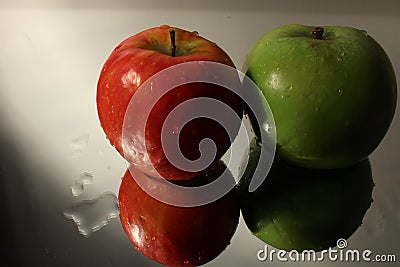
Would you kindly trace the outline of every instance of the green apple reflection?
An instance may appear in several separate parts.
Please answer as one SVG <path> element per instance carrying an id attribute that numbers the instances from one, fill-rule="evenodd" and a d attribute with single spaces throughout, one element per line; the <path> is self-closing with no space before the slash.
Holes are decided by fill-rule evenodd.
<path id="1" fill-rule="evenodd" d="M 325 171 L 319 170 L 310 170 L 293 166 L 280 159 L 275 159 L 270 171 L 262 185 L 253 192 L 248 192 L 248 187 L 253 175 L 262 148 L 253 140 L 251 146 L 247 166 L 244 170 L 239 186 L 241 194 L 241 206 L 243 217 L 250 231 L 257 237 L 266 243 L 278 249 L 302 251 L 306 249 L 312 249 L 316 251 L 320 251 L 329 247 L 335 247 L 338 239 L 350 237 L 358 228 L 361 224 L 364 216 L 372 202 L 373 182 L 370 163 L 367 159 L 349 168 Z"/>

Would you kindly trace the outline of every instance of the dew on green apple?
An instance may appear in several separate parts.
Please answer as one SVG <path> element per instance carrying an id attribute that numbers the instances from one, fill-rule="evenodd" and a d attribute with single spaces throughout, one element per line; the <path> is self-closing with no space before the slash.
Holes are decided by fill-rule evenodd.
<path id="1" fill-rule="evenodd" d="M 361 29 L 361 33 L 368 37 L 369 36 L 367 32 L 368 31 L 362 30 Z"/>
<path id="2" fill-rule="evenodd" d="M 91 200 L 86 200 L 73 205 L 67 209 L 63 211 L 64 217 L 73 220 L 77 226 L 80 234 L 85 237 L 89 237 L 92 233 L 99 230 L 105 226 L 114 218 L 118 217 L 119 213 L 118 202 L 117 198 L 115 194 L 110 192 L 106 192 L 102 194 Z"/>
<path id="3" fill-rule="evenodd" d="M 303 167 L 315 169 L 331 169 L 348 167 L 371 154 L 381 142 L 391 124 L 396 106 L 397 86 L 393 67 L 388 56 L 380 45 L 364 31 L 349 27 L 331 26 L 318 27 L 327 38 L 317 35 L 309 36 L 317 27 L 303 25 L 288 25 L 274 29 L 260 38 L 247 56 L 247 74 L 258 86 L 270 105 L 278 126 L 278 154 L 292 163 Z M 295 135 L 291 130 L 293 126 L 299 127 L 299 134 L 308 129 L 307 141 L 303 134 Z M 369 114 L 365 107 L 376 111 L 373 117 L 367 116 L 354 116 L 355 111 L 359 114 Z M 370 131 L 367 126 L 371 119 L 379 126 Z M 347 142 L 337 146 L 336 136 L 340 130 L 341 140 Z M 285 87 L 278 94 L 276 89 L 281 89 L 282 81 Z M 352 118 L 347 127 L 343 127 L 348 119 Z M 297 151 L 294 147 L 299 147 L 302 151 Z M 341 107 L 339 111 L 332 107 Z M 297 90 L 290 90 L 292 85 Z"/>
<path id="4" fill-rule="evenodd" d="M 266 132 L 271 133 L 272 131 L 272 126 L 271 128 L 270 124 L 266 123 L 263 123 L 263 128 Z"/>

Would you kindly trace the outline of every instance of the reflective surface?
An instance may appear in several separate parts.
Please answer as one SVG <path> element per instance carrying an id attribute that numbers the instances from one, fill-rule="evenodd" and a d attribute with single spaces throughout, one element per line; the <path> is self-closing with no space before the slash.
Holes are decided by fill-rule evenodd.
<path id="1" fill-rule="evenodd" d="M 398 1 L 387 1 L 383 4 L 377 1 L 333 1 L 327 4 L 317 1 L 286 1 L 282 3 L 271 1 L 239 2 L 227 1 L 204 1 L 198 4 L 179 1 L 160 4 L 155 1 L 112 1 L 3 1 L 0 5 L 0 166 L 1 236 L 8 247 L 1 252 L 3 266 L 159 266 L 135 250 L 124 233 L 118 219 L 111 219 L 108 225 L 86 237 L 81 236 L 74 221 L 64 217 L 64 212 L 82 201 L 91 200 L 106 192 L 117 194 L 121 179 L 126 169 L 124 161 L 106 139 L 99 124 L 95 102 L 96 83 L 102 66 L 108 55 L 121 40 L 144 29 L 164 24 L 173 25 L 197 32 L 221 46 L 231 57 L 240 70 L 243 66 L 246 53 L 260 36 L 273 28 L 290 23 L 325 25 L 347 25 L 367 30 L 385 49 L 392 61 L 398 78 L 400 75 L 400 11 Z M 400 230 L 400 158 L 398 154 L 400 146 L 400 116 L 398 108 L 391 127 L 383 141 L 370 158 L 375 186 L 373 193 L 374 202 L 365 215 L 363 225 L 347 240 L 349 249 L 370 249 L 375 254 L 395 254 L 400 261 L 398 241 Z M 257 252 L 264 248 L 264 243 L 252 236 L 241 218 L 238 229 L 227 249 L 207 266 L 286 266 L 277 260 L 261 262 L 257 258 Z M 84 191 L 74 196 L 70 188 L 88 172 L 93 177 L 81 180 Z M 298 266 L 341 266 L 342 262 L 326 260 L 322 263 L 298 263 Z M 370 263 L 369 266 L 383 266 L 379 263 Z M 365 266 L 364 261 L 353 265 Z M 387 262 L 384 266 L 398 266 Z"/>

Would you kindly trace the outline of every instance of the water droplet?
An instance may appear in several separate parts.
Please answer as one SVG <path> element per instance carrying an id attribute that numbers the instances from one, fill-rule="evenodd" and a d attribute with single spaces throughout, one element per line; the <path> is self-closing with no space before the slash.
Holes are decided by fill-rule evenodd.
<path id="1" fill-rule="evenodd" d="M 289 91 L 293 89 L 293 86 L 289 86 L 288 88 L 288 92 Z"/>
<path id="2" fill-rule="evenodd" d="M 344 92 L 343 89 L 339 88 L 338 90 L 338 94 L 341 96 L 342 96 Z"/>
<path id="3" fill-rule="evenodd" d="M 118 217 L 119 213 L 118 205 L 118 201 L 116 195 L 110 192 L 106 192 L 91 200 L 86 200 L 76 204 L 69 208 L 63 211 L 63 213 L 66 218 L 71 219 L 75 222 L 77 226 L 80 233 L 81 234 L 86 237 L 90 236 L 90 234 L 101 229 L 109 223 L 111 219 Z"/>
<path id="4" fill-rule="evenodd" d="M 144 154 L 143 153 L 139 153 L 138 155 L 140 159 L 143 159 L 144 158 Z"/>
<path id="5" fill-rule="evenodd" d="M 83 152 L 83 150 L 81 149 L 73 149 L 69 154 L 70 157 L 76 157 L 80 156 Z"/>
<path id="6" fill-rule="evenodd" d="M 108 83 L 104 86 L 108 89 L 110 88 L 110 87 L 109 83 Z"/>
<path id="7" fill-rule="evenodd" d="M 194 31 L 191 33 L 197 36 L 199 35 L 199 32 L 198 31 Z"/>
<path id="8" fill-rule="evenodd" d="M 122 45 L 117 45 L 119 46 L 115 47 L 114 51 L 117 51 L 121 46 Z"/>
<path id="9" fill-rule="evenodd" d="M 71 191 L 73 196 L 77 196 L 81 195 L 84 191 L 84 186 L 92 183 L 93 181 L 93 176 L 92 174 L 87 172 L 83 172 L 80 176 L 79 178 L 75 179 L 74 183 L 71 187 Z"/>
<path id="10" fill-rule="evenodd" d="M 150 239 L 153 241 L 157 240 L 156 239 L 156 237 L 154 236 Z"/>
<path id="11" fill-rule="evenodd" d="M 169 25 L 165 24 L 166 25 L 162 25 L 158 28 L 163 29 L 168 29 L 171 27 Z"/>
<path id="12" fill-rule="evenodd" d="M 342 58 L 345 54 L 343 50 L 340 54 L 342 56 Z"/>
<path id="13" fill-rule="evenodd" d="M 73 150 L 70 152 L 70 156 L 76 157 L 74 156 L 79 156 L 87 146 L 89 141 L 89 136 L 88 134 L 84 134 L 80 136 L 72 139 L 71 138 L 70 147 Z"/>
<path id="14" fill-rule="evenodd" d="M 172 134 L 179 134 L 179 126 L 175 126 L 173 130 L 172 129 Z M 197 131 L 192 131 L 192 134 L 195 135 L 197 134 Z"/>
<path id="15" fill-rule="evenodd" d="M 280 67 L 276 67 L 276 71 L 279 71 L 280 69 Z"/>
<path id="16" fill-rule="evenodd" d="M 361 32 L 363 35 L 368 37 L 369 36 L 367 32 L 368 31 L 362 30 L 361 31 Z"/>
<path id="17" fill-rule="evenodd" d="M 266 132 L 271 133 L 272 132 L 272 128 L 268 123 L 264 123 L 263 126 L 263 128 Z"/>
<path id="18" fill-rule="evenodd" d="M 382 211 L 379 207 L 375 206 L 368 211 L 369 215 L 375 220 L 367 220 L 363 221 L 363 228 L 369 236 L 373 238 L 377 238 L 382 236 L 386 229 L 386 220 Z"/>
<path id="19" fill-rule="evenodd" d="M 185 260 L 183 263 L 186 265 L 187 265 L 191 262 L 189 260 Z"/>

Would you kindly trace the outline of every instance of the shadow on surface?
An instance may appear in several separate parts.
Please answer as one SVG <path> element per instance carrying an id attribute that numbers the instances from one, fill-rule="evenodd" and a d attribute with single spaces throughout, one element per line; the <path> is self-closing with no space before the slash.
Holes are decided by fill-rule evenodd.
<path id="1" fill-rule="evenodd" d="M 24 160 L 17 148 L 2 126 L 0 130 L 0 205 L 1 221 L 0 234 L 4 244 L 1 250 L 1 266 L 26 266 L 23 262 L 27 259 L 34 264 L 43 262 L 39 248 L 38 240 L 36 240 L 37 232 L 37 227 L 32 219 L 34 216 L 34 208 L 31 201 L 28 197 L 28 189 L 25 184 L 26 174 L 23 170 Z"/>

